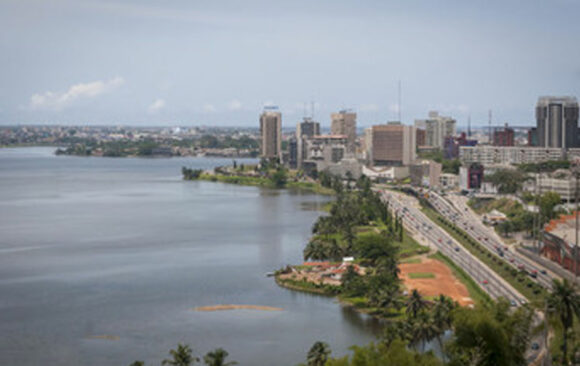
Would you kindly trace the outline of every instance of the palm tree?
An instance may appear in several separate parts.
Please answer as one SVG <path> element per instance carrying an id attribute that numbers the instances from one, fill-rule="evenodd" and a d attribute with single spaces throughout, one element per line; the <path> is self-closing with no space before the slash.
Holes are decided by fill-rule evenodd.
<path id="1" fill-rule="evenodd" d="M 179 366 L 189 366 L 194 363 L 199 361 L 199 358 L 193 356 L 193 352 L 191 348 L 187 345 L 182 345 L 184 344 L 179 343 L 176 350 L 172 349 L 169 352 L 172 358 L 170 359 L 166 359 L 162 361 L 162 365 Z"/>
<path id="2" fill-rule="evenodd" d="M 225 362 L 225 360 L 229 354 L 228 352 L 221 348 L 217 348 L 216 350 L 207 353 L 204 357 L 204 363 L 208 366 L 230 366 L 235 365 L 238 363 L 234 361 L 229 362 Z"/>
<path id="3" fill-rule="evenodd" d="M 421 344 L 421 351 L 424 351 L 427 343 L 438 336 L 440 330 L 435 324 L 434 320 L 430 314 L 425 312 L 421 312 L 414 322 L 412 330 L 413 334 L 412 339 L 412 344 L 414 345 Z"/>
<path id="4" fill-rule="evenodd" d="M 562 326 L 562 336 L 563 340 L 561 350 L 562 348 L 562 364 L 567 364 L 568 338 L 568 331 L 572 328 L 574 320 L 574 314 L 580 317 L 580 297 L 577 295 L 575 286 L 566 279 L 561 280 L 563 281 L 553 280 L 552 292 L 547 299 L 549 312 L 559 315 Z"/>
<path id="5" fill-rule="evenodd" d="M 443 346 L 441 338 L 445 331 L 451 328 L 452 324 L 451 310 L 455 309 L 455 304 L 450 298 L 446 296 L 441 294 L 437 299 L 434 304 L 432 311 L 434 325 L 438 328 L 439 332 L 436 336 L 438 342 L 441 348 Z"/>
<path id="6" fill-rule="evenodd" d="M 305 260 L 311 259 L 314 260 L 322 260 L 327 259 L 327 252 L 326 243 L 319 239 L 313 239 L 308 243 L 303 251 L 303 255 Z"/>
<path id="7" fill-rule="evenodd" d="M 331 238 L 329 242 L 327 244 L 327 253 L 329 258 L 335 261 L 339 261 L 342 259 L 344 252 L 342 247 L 340 246 L 335 238 Z"/>
<path id="8" fill-rule="evenodd" d="M 329 348 L 328 344 L 320 341 L 318 341 L 313 344 L 307 355 L 307 366 L 324 366 L 326 363 L 331 352 L 330 348 Z"/>
<path id="9" fill-rule="evenodd" d="M 407 315 L 411 315 L 412 320 L 413 319 L 417 318 L 417 314 L 422 310 L 423 310 L 427 307 L 427 303 L 416 289 L 413 289 L 411 295 L 406 304 L 407 307 L 406 310 Z"/>

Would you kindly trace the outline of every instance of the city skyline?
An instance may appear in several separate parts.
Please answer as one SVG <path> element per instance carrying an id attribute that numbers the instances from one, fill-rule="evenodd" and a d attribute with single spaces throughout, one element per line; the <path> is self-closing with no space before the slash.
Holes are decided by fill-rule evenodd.
<path id="1" fill-rule="evenodd" d="M 51 124 L 164 125 L 253 126 L 264 104 L 277 104 L 285 117 L 283 125 L 295 125 L 315 101 L 315 119 L 325 126 L 330 126 L 330 113 L 347 108 L 357 111 L 357 125 L 364 127 L 398 119 L 398 81 L 402 84 L 401 121 L 408 125 L 433 109 L 455 118 L 458 126 L 465 126 L 470 115 L 473 126 L 487 125 L 488 109 L 493 110 L 493 125 L 535 125 L 534 106 L 538 97 L 544 95 L 580 95 L 580 50 L 570 46 L 580 32 L 580 26 L 573 16 L 580 11 L 580 3 L 564 0 L 547 3 L 496 2 L 474 4 L 452 1 L 436 5 L 422 0 L 409 4 L 373 2 L 362 4 L 339 2 L 276 4 L 260 2 L 205 4 L 146 2 L 122 2 L 60 1 L 49 4 L 39 1 L 8 1 L 0 4 L 1 27 L 0 50 L 5 57 L 0 62 L 0 124 Z M 554 58 L 554 53 L 568 56 Z"/>

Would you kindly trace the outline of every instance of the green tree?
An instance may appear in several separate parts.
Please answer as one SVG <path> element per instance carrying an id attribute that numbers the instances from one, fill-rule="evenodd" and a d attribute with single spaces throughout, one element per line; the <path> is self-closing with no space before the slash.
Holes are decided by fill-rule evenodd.
<path id="1" fill-rule="evenodd" d="M 135 361 L 128 366 L 143 366 L 145 365 L 144 361 Z"/>
<path id="2" fill-rule="evenodd" d="M 191 348 L 187 345 L 182 345 L 184 344 L 179 343 L 176 349 L 171 349 L 169 352 L 171 358 L 162 360 L 162 365 L 177 366 L 189 366 L 199 361 L 199 358 L 193 356 L 193 352 Z"/>
<path id="3" fill-rule="evenodd" d="M 431 311 L 432 312 L 433 320 L 434 324 L 438 331 L 436 337 L 439 344 L 442 349 L 443 347 L 441 338 L 444 333 L 452 327 L 452 311 L 456 306 L 452 299 L 446 296 L 441 294 L 436 300 Z"/>
<path id="4" fill-rule="evenodd" d="M 319 238 L 315 238 L 308 243 L 303 251 L 303 256 L 305 260 L 324 260 L 328 259 L 328 252 L 326 246 L 328 245 L 324 241 Z"/>
<path id="5" fill-rule="evenodd" d="M 576 290 L 575 286 L 566 279 L 560 281 L 555 279 L 553 282 L 552 291 L 547 300 L 548 310 L 553 314 L 557 314 L 562 326 L 562 344 L 561 348 L 562 352 L 561 362 L 563 366 L 567 364 L 568 342 L 568 331 L 573 328 L 574 319 L 574 315 L 580 316 L 580 298 Z"/>
<path id="6" fill-rule="evenodd" d="M 276 188 L 284 188 L 287 182 L 287 174 L 285 169 L 281 167 L 280 166 L 270 178 L 273 184 Z"/>
<path id="7" fill-rule="evenodd" d="M 453 340 L 446 345 L 450 366 L 463 365 L 485 366 L 489 365 L 506 366 L 522 366 L 527 364 L 525 356 L 526 349 L 529 342 L 529 335 L 533 313 L 530 308 L 522 307 L 513 311 L 507 301 L 500 299 L 496 304 L 489 307 L 477 307 L 473 309 L 459 307 L 453 311 Z"/>
<path id="8" fill-rule="evenodd" d="M 556 215 L 554 210 L 555 206 L 561 203 L 561 198 L 559 194 L 555 192 L 550 191 L 541 195 L 539 202 L 540 212 L 541 216 L 547 221 L 553 219 Z"/>
<path id="9" fill-rule="evenodd" d="M 416 289 L 413 289 L 407 301 L 406 306 L 406 313 L 411 316 L 411 319 L 415 319 L 419 313 L 423 310 L 427 308 L 427 303 Z"/>
<path id="10" fill-rule="evenodd" d="M 307 357 L 307 366 L 324 366 L 326 363 L 331 352 L 330 348 L 327 343 L 322 342 L 317 340 L 313 345 L 308 352 Z"/>
<path id="11" fill-rule="evenodd" d="M 415 346 L 421 345 L 420 350 L 423 352 L 427 343 L 436 338 L 440 334 L 440 330 L 435 323 L 433 318 L 430 313 L 426 312 L 420 312 L 417 316 L 412 323 L 412 339 L 411 344 Z"/>
<path id="12" fill-rule="evenodd" d="M 331 359 L 327 362 L 326 366 L 407 366 L 439 366 L 443 363 L 430 352 L 422 354 L 409 350 L 406 346 L 405 342 L 399 339 L 396 339 L 389 344 L 382 342 L 376 345 L 372 343 L 364 347 L 354 346 L 352 348 L 353 354 L 350 358 L 347 356 L 337 359 Z"/>
<path id="13" fill-rule="evenodd" d="M 485 180 L 491 183 L 498 187 L 498 192 L 504 194 L 513 194 L 521 190 L 522 184 L 525 179 L 525 174 L 518 170 L 512 169 L 499 169 L 493 174 L 486 176 Z"/>
<path id="14" fill-rule="evenodd" d="M 370 233 L 359 236 L 356 240 L 354 248 L 357 255 L 362 258 L 372 266 L 375 267 L 381 262 L 381 264 L 388 269 L 393 270 L 397 265 L 397 261 L 398 247 L 394 245 L 391 239 L 384 234 Z"/>
<path id="15" fill-rule="evenodd" d="M 229 353 L 221 348 L 217 348 L 216 350 L 209 352 L 203 357 L 204 363 L 208 366 L 232 366 L 238 363 L 234 361 L 226 362 L 226 358 L 228 357 Z"/>

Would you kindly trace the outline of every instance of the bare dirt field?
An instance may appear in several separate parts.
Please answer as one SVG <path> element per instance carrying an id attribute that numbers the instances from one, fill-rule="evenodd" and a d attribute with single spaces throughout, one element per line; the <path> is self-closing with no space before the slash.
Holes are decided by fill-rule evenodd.
<path id="1" fill-rule="evenodd" d="M 440 262 L 432 259 L 422 259 L 422 263 L 402 263 L 399 267 L 401 271 L 401 278 L 404 284 L 409 290 L 416 289 L 424 296 L 436 296 L 443 294 L 450 297 L 462 306 L 470 305 L 474 303 L 470 297 L 467 288 L 457 279 L 453 275 L 450 269 Z M 409 273 L 430 273 L 434 274 L 434 278 L 410 278 Z"/>

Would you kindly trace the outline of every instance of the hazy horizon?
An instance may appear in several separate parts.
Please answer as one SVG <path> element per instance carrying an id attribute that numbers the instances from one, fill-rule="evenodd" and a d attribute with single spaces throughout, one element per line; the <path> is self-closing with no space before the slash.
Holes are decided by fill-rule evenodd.
<path id="1" fill-rule="evenodd" d="M 580 34 L 580 1 L 567 0 L 523 2 L 515 0 L 475 3 L 456 1 L 370 2 L 360 3 L 339 1 L 276 3 L 259 1 L 195 3 L 184 1 L 73 1 L 7 0 L 0 2 L 0 77 L 0 125 L 37 124 L 161 126 L 256 126 L 263 104 L 280 105 L 284 127 L 294 127 L 315 100 L 315 119 L 328 126 L 331 112 L 350 107 L 358 113 L 358 125 L 362 127 L 397 119 L 397 83 L 402 81 L 402 121 L 408 125 L 435 109 L 456 119 L 458 126 L 465 126 L 469 115 L 473 126 L 486 126 L 490 108 L 494 125 L 534 125 L 534 105 L 540 95 L 580 95 L 580 48 L 574 47 Z"/>

